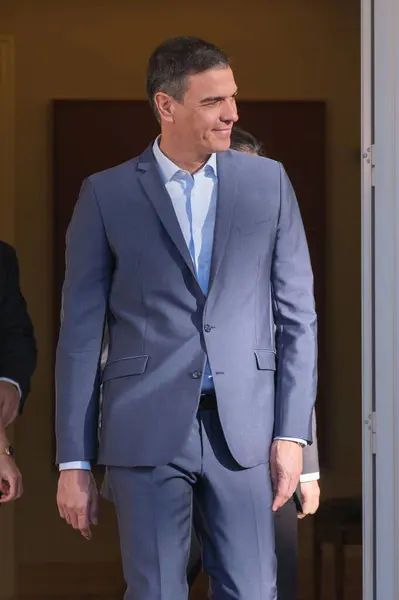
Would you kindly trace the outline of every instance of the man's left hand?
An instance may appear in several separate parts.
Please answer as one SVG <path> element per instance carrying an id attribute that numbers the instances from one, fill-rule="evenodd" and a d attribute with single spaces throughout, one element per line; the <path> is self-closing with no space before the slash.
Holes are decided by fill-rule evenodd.
<path id="1" fill-rule="evenodd" d="M 302 461 L 303 449 L 298 443 L 287 440 L 274 440 L 271 447 L 270 462 L 271 474 L 274 490 L 274 500 L 272 510 L 275 512 L 285 504 L 293 495 L 297 487 L 302 469 Z"/>
<path id="2" fill-rule="evenodd" d="M 302 512 L 298 514 L 298 518 L 301 519 L 308 515 L 313 514 L 316 512 L 319 506 L 320 496 L 320 488 L 317 480 L 313 480 L 315 481 L 304 482 L 300 484 L 300 487 L 302 499 Z"/>
<path id="3" fill-rule="evenodd" d="M 16 387 L 12 383 L 5 381 L 0 381 L 0 419 L 4 426 L 6 427 L 12 423 L 15 419 L 18 414 L 19 406 L 20 402 L 19 393 Z"/>

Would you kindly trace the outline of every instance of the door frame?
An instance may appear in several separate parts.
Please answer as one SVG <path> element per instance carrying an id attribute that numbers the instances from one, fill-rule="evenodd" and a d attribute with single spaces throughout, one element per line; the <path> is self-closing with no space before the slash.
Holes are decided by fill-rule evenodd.
<path id="1" fill-rule="evenodd" d="M 376 506 L 375 515 L 376 537 L 375 543 L 376 565 L 376 596 L 378 600 L 397 600 L 399 596 L 399 437 L 399 381 L 397 376 L 399 351 L 399 277 L 396 260 L 399 255 L 399 180 L 396 174 L 399 169 L 399 149 L 396 144 L 399 137 L 399 83 L 397 74 L 399 67 L 399 8 L 397 0 L 374 0 L 374 92 L 375 154 L 374 179 L 375 185 L 374 260 L 375 278 L 374 298 L 375 346 L 375 397 L 377 418 L 376 423 Z"/>

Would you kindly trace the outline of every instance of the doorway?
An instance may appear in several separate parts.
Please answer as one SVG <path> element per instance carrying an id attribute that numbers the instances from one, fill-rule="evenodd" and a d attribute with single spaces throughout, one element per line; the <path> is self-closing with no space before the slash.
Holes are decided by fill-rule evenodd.
<path id="1" fill-rule="evenodd" d="M 20 3 L 4 0 L 0 4 L 0 20 L 17 42 L 16 103 L 17 136 L 15 191 L 15 240 L 21 264 L 23 289 L 28 300 L 39 338 L 39 367 L 23 420 L 19 423 L 16 441 L 21 468 L 25 478 L 25 496 L 16 508 L 15 539 L 16 578 L 20 594 L 55 597 L 54 589 L 76 597 L 78 589 L 85 597 L 106 591 L 109 595 L 121 572 L 113 570 L 118 549 L 110 527 L 104 526 L 97 533 L 95 544 L 81 544 L 61 523 L 54 508 L 55 471 L 53 467 L 53 433 L 52 356 L 56 334 L 53 316 L 57 271 L 53 269 L 53 191 L 50 184 L 53 165 L 51 126 L 48 116 L 54 99 L 143 100 L 144 59 L 159 40 L 183 31 L 211 39 L 232 52 L 242 99 L 249 102 L 320 102 L 325 104 L 324 150 L 325 164 L 324 238 L 325 246 L 325 334 L 328 358 L 325 362 L 325 401 L 320 419 L 324 432 L 319 438 L 325 452 L 321 483 L 323 500 L 351 497 L 361 494 L 361 393 L 360 176 L 363 147 L 360 142 L 360 3 L 356 0 L 334 3 L 329 0 L 250 3 L 230 2 L 228 27 L 220 27 L 226 17 L 224 4 L 211 1 L 189 7 L 181 0 L 176 0 L 173 19 L 166 4 L 131 6 L 121 0 L 98 4 L 96 9 L 87 1 L 61 5 L 41 0 Z M 312 599 L 313 575 L 313 519 L 301 522 L 301 600 Z M 346 548 L 346 594 L 357 600 L 361 591 L 361 548 Z M 334 561 L 330 544 L 326 544 L 323 577 L 323 600 L 334 596 Z M 303 153 L 303 143 L 292 129 L 289 141 L 291 155 Z M 110 166 L 111 162 L 90 166 L 91 171 Z M 67 203 L 75 202 L 75 190 L 69 191 Z M 375 2 L 387 11 L 390 2 Z M 309 173 L 303 184 L 313 180 L 315 173 Z M 37 494 L 38 480 L 45 500 Z M 294 161 L 287 170 L 294 176 Z M 256 133 L 254 122 L 246 125 Z M 80 148 L 71 148 L 72 157 Z M 271 152 L 281 152 L 276 144 Z M 388 594 L 380 600 L 392 600 Z"/>

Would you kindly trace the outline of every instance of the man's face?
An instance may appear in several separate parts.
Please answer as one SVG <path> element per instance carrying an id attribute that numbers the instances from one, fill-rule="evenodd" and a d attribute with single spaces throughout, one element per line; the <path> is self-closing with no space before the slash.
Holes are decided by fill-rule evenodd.
<path id="1" fill-rule="evenodd" d="M 173 120 L 173 127 L 175 132 L 185 148 L 189 148 L 198 153 L 205 154 L 227 150 L 230 145 L 230 135 L 232 126 L 238 119 L 236 103 L 237 88 L 232 71 L 229 67 L 211 69 L 199 74 L 188 76 L 188 86 L 182 103 L 172 100 Z"/>

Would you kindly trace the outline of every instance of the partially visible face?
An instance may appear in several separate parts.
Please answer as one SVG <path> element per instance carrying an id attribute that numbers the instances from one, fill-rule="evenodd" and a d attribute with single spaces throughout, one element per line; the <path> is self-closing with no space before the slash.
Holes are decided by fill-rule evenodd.
<path id="1" fill-rule="evenodd" d="M 188 86 L 182 103 L 170 98 L 170 110 L 173 117 L 173 130 L 175 135 L 181 142 L 184 147 L 193 151 L 204 154 L 227 150 L 230 146 L 230 137 L 232 126 L 238 119 L 236 100 L 237 88 L 232 71 L 230 67 L 211 69 L 199 74 L 188 76 Z"/>

